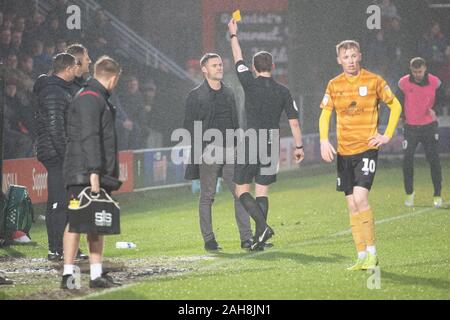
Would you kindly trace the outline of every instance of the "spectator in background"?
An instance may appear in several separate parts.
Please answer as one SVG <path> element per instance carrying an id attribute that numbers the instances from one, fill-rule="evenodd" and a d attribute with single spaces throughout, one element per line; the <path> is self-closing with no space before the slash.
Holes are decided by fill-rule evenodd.
<path id="1" fill-rule="evenodd" d="M 12 50 L 16 52 L 21 52 L 22 46 L 22 32 L 20 31 L 13 31 L 11 37 L 11 43 L 10 50 Z"/>
<path id="2" fill-rule="evenodd" d="M 45 28 L 44 21 L 45 23 L 45 18 L 42 14 L 37 11 L 36 10 L 33 14 L 31 22 L 29 26 L 25 29 L 24 34 L 24 46 L 26 51 L 31 51 L 31 48 L 33 41 L 37 39 L 44 40 L 45 36 Z"/>
<path id="3" fill-rule="evenodd" d="M 445 107 L 443 110 L 443 115 L 448 115 L 450 110 L 450 56 L 450 44 L 446 46 L 444 62 L 442 65 L 439 69 L 437 73 L 438 78 L 442 80 L 444 92 L 445 93 L 443 106 Z"/>
<path id="4" fill-rule="evenodd" d="M 50 17 L 56 17 L 58 20 L 59 26 L 63 27 L 64 28 L 67 17 L 67 13 L 66 13 L 68 5 L 66 0 L 57 0 L 56 3 L 53 8 L 49 11 L 47 16 Z"/>
<path id="5" fill-rule="evenodd" d="M 381 14 L 383 19 L 390 19 L 397 18 L 401 17 L 398 14 L 397 9 L 393 1 L 389 0 L 382 0 L 380 4 L 379 5 L 381 9 Z"/>
<path id="6" fill-rule="evenodd" d="M 48 56 L 44 51 L 44 45 L 42 41 L 40 40 L 36 40 L 35 42 L 34 40 L 32 47 L 33 63 L 34 73 L 38 75 L 40 75 L 48 73 L 51 67 L 52 61 L 51 57 Z"/>
<path id="7" fill-rule="evenodd" d="M 19 89 L 22 89 L 28 92 L 32 92 L 34 83 L 35 76 L 33 73 L 34 62 L 32 57 L 30 55 L 26 54 L 22 54 L 19 58 L 19 79 L 18 79 L 21 83 Z"/>
<path id="8" fill-rule="evenodd" d="M 54 42 L 48 41 L 44 43 L 44 53 L 47 59 L 51 61 L 53 61 L 52 60 L 54 56 L 56 51 L 56 47 Z"/>
<path id="9" fill-rule="evenodd" d="M 56 46 L 55 50 L 56 54 L 63 53 L 67 50 L 67 43 L 65 39 L 58 39 L 56 42 Z"/>
<path id="10" fill-rule="evenodd" d="M 127 137 L 126 141 L 127 149 L 131 150 L 140 148 L 143 146 L 142 135 L 142 128 L 139 126 L 141 114 L 144 108 L 144 104 L 143 97 L 139 89 L 139 83 L 138 79 L 134 76 L 130 76 L 126 82 L 126 86 L 125 90 L 120 97 L 122 103 L 125 111 L 128 116 L 128 118 L 133 124 L 127 128 Z"/>
<path id="11" fill-rule="evenodd" d="M 108 42 L 107 39 L 100 35 L 97 35 L 97 36 L 93 38 L 92 46 L 90 51 L 93 58 L 95 60 L 109 52 Z"/>
<path id="12" fill-rule="evenodd" d="M 4 12 L 0 11 L 0 26 L 4 25 L 3 24 L 3 13 Z"/>
<path id="13" fill-rule="evenodd" d="M 388 47 L 384 35 L 384 30 L 381 29 L 376 32 L 375 40 L 370 42 L 368 46 L 368 53 L 367 64 L 369 69 L 374 72 L 381 74 L 385 77 L 387 72 L 389 62 L 388 53 Z"/>
<path id="14" fill-rule="evenodd" d="M 444 62 L 444 55 L 446 47 L 448 43 L 446 38 L 442 32 L 439 23 L 433 21 L 428 32 L 424 34 L 418 46 L 419 55 L 420 55 L 428 62 L 428 66 L 431 72 L 435 72 L 438 68 L 440 64 Z"/>
<path id="15" fill-rule="evenodd" d="M 110 47 L 114 47 L 114 38 L 113 27 L 109 19 L 106 14 L 105 10 L 100 8 L 96 11 L 94 20 L 92 25 L 90 38 L 93 40 L 97 40 L 99 37 L 103 38 Z"/>
<path id="16" fill-rule="evenodd" d="M 11 30 L 11 29 L 13 25 L 13 18 L 14 14 L 10 12 L 9 12 L 5 14 L 4 13 L 3 22 L 1 26 L 1 29 L 4 29 Z"/>
<path id="17" fill-rule="evenodd" d="M 18 58 L 16 53 L 14 52 L 10 52 L 5 59 L 3 65 L 0 65 L 0 67 L 4 73 L 6 78 L 13 78 L 17 79 L 18 77 Z"/>
<path id="18" fill-rule="evenodd" d="M 13 70 L 17 70 L 18 66 L 18 58 L 16 53 L 14 52 L 12 52 L 8 54 L 6 61 L 6 65 L 8 69 Z"/>
<path id="19" fill-rule="evenodd" d="M 450 44 L 448 45 L 447 46 L 445 52 L 444 62 L 441 67 L 438 73 L 438 77 L 441 79 L 446 86 L 450 87 Z"/>
<path id="20" fill-rule="evenodd" d="M 114 51 L 117 46 L 115 40 L 114 29 L 109 19 L 106 14 L 105 10 L 101 9 L 96 11 L 94 20 L 90 27 L 89 32 L 87 36 L 88 41 L 93 44 L 90 51 L 94 60 L 101 56 L 106 54 L 110 54 Z"/>
<path id="21" fill-rule="evenodd" d="M 198 60 L 196 59 L 190 59 L 186 61 L 186 70 L 190 77 L 196 84 L 200 84 L 203 83 L 204 79 L 199 66 L 200 64 Z"/>
<path id="22" fill-rule="evenodd" d="M 403 72 L 403 66 L 408 64 L 409 57 L 407 53 L 406 44 L 408 36 L 403 30 L 400 18 L 396 17 L 391 20 L 391 28 L 387 31 L 385 35 L 387 50 L 387 55 L 389 63 L 388 66 L 388 71 L 386 77 L 387 83 L 393 84 L 397 82 L 397 79 L 399 79 Z"/>
<path id="23" fill-rule="evenodd" d="M 155 98 L 157 94 L 157 89 L 156 85 L 153 80 L 149 80 L 144 83 L 143 88 L 143 106 L 142 115 L 139 119 L 139 125 L 142 131 L 143 148 L 161 148 L 163 145 L 163 137 L 162 133 L 158 130 L 161 125 L 164 121 L 163 117 L 161 115 L 161 109 L 157 102 Z"/>
<path id="24" fill-rule="evenodd" d="M 1 31 L 0 38 L 0 57 L 1 59 L 5 59 L 8 54 L 9 54 L 11 46 L 11 37 L 12 35 L 10 29 L 4 29 Z"/>
<path id="25" fill-rule="evenodd" d="M 25 32 L 26 25 L 26 21 L 25 17 L 21 16 L 19 16 L 15 18 L 13 26 L 13 29 L 14 31 L 23 32 L 21 33 Z"/>
<path id="26" fill-rule="evenodd" d="M 6 79 L 5 98 L 4 121 L 4 157 L 7 159 L 23 158 L 32 156 L 32 148 L 33 142 L 31 133 L 33 130 L 33 119 L 31 110 L 21 103 L 17 96 L 17 80 L 13 78 Z"/>
<path id="27" fill-rule="evenodd" d="M 63 28 L 61 28 L 60 21 L 58 16 L 54 15 L 55 16 L 47 16 L 46 23 L 46 29 L 45 34 L 46 40 L 51 41 L 56 41 L 59 39 L 66 39 L 66 35 Z"/>

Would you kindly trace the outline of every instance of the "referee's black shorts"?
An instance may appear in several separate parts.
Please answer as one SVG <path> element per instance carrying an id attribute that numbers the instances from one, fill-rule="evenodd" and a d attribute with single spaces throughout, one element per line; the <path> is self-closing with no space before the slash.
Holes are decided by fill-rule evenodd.
<path id="1" fill-rule="evenodd" d="M 266 175 L 261 172 L 261 169 L 268 168 L 270 167 L 270 164 L 264 165 L 258 162 L 257 164 L 235 164 L 234 177 L 233 181 L 238 185 L 251 184 L 254 180 L 256 184 L 267 186 L 275 182 L 276 182 L 277 176 L 276 174 Z"/>
<path id="2" fill-rule="evenodd" d="M 261 149 L 259 138 L 256 145 L 256 148 L 252 149 L 249 141 L 245 139 L 245 159 L 243 159 L 243 163 L 240 163 L 241 159 L 239 156 L 240 148 L 237 146 L 237 151 L 238 155 L 236 161 L 234 172 L 234 178 L 233 180 L 237 185 L 250 184 L 254 182 L 257 184 L 266 186 L 276 182 L 277 178 L 278 164 L 280 149 L 273 150 L 274 146 L 268 142 L 264 149 Z M 250 154 L 255 152 L 257 154 Z"/>
<path id="3" fill-rule="evenodd" d="M 344 192 L 346 196 L 353 194 L 353 188 L 356 186 L 366 188 L 370 191 L 376 174 L 378 155 L 378 150 L 372 149 L 359 154 L 348 156 L 337 155 L 337 191 Z"/>

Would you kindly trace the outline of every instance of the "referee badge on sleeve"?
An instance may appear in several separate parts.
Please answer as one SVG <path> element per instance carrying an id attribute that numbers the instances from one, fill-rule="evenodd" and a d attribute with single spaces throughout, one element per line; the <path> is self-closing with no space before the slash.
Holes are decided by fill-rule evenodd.
<path id="1" fill-rule="evenodd" d="M 249 71 L 249 68 L 246 66 L 242 64 L 238 66 L 237 71 L 240 73 L 244 72 Z"/>

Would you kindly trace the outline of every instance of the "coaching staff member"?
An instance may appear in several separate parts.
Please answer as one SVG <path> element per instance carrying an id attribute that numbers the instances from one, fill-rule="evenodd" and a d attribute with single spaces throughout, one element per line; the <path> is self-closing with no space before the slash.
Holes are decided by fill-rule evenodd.
<path id="1" fill-rule="evenodd" d="M 414 206 L 414 190 L 413 186 L 414 164 L 414 153 L 419 143 L 422 143 L 427 159 L 430 165 L 432 181 L 434 188 L 433 206 L 437 208 L 441 208 L 443 201 L 441 195 L 442 173 L 438 148 L 439 139 L 438 130 L 438 120 L 435 111 L 442 101 L 444 92 L 443 92 L 441 80 L 435 76 L 427 72 L 427 67 L 426 62 L 423 58 L 417 57 L 410 61 L 410 67 L 411 73 L 401 78 L 399 82 L 399 100 L 404 104 L 404 160 L 403 164 L 404 184 L 406 195 L 405 206 Z"/>
<path id="2" fill-rule="evenodd" d="M 53 261 L 62 259 L 63 251 L 63 236 L 67 218 L 65 202 L 66 202 L 65 188 L 63 177 L 63 165 L 67 141 L 66 130 L 66 116 L 68 108 L 72 100 L 70 87 L 71 83 L 74 79 L 77 67 L 75 57 L 66 53 L 62 53 L 55 56 L 52 66 L 53 72 L 51 76 L 43 75 L 38 78 L 34 86 L 33 90 L 37 100 L 36 120 L 37 124 L 36 132 L 37 134 L 37 158 L 45 167 L 48 173 L 47 186 L 48 193 L 46 221 L 48 240 L 48 259 Z"/>
<path id="3" fill-rule="evenodd" d="M 66 53 L 72 54 L 76 58 L 77 62 L 76 76 L 74 80 L 71 85 L 72 94 L 73 96 L 78 93 L 81 89 L 87 85 L 87 78 L 90 78 L 89 71 L 89 67 L 91 63 L 87 48 L 80 44 L 76 43 L 71 45 L 66 49 Z"/>
<path id="4" fill-rule="evenodd" d="M 75 96 L 74 100 L 69 109 L 68 118 L 68 142 L 64 167 L 64 171 L 68 195 L 75 198 L 85 187 L 90 186 L 93 193 L 99 193 L 102 187 L 109 193 L 120 188 L 121 183 L 119 179 L 119 169 L 117 151 L 117 142 L 115 130 L 115 108 L 108 101 L 110 94 L 117 85 L 121 71 L 120 65 L 110 57 L 102 56 L 94 65 L 94 76 L 83 90 Z M 103 243 L 103 236 L 95 234 L 87 234 L 89 253 L 91 282 L 90 288 L 100 288 L 111 287 L 116 285 L 112 278 L 102 271 Z M 75 231 L 84 227 L 69 222 L 64 235 L 64 270 L 61 287 L 67 290 L 70 277 L 74 272 L 74 261 L 81 235 Z"/>

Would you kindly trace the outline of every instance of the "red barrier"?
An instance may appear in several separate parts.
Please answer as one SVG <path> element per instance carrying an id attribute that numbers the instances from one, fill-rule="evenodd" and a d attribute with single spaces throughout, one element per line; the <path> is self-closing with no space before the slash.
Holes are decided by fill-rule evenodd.
<path id="1" fill-rule="evenodd" d="M 3 160 L 3 178 L 2 189 L 5 194 L 10 184 L 26 186 L 33 203 L 45 203 L 47 200 L 47 172 L 44 166 L 35 158 L 30 158 L 26 159 Z M 123 182 L 121 189 L 116 193 L 121 193 L 132 192 L 134 183 L 133 180 L 133 154 L 131 151 L 119 152 L 120 178 Z"/>
<path id="2" fill-rule="evenodd" d="M 5 194 L 10 184 L 12 184 L 25 186 L 29 193 L 33 203 L 42 203 L 47 201 L 47 172 L 44 166 L 35 158 L 6 160 L 3 163 L 3 178 L 2 189 Z"/>
<path id="3" fill-rule="evenodd" d="M 120 178 L 119 178 L 123 183 L 120 189 L 115 193 L 122 193 L 133 192 L 134 186 L 134 172 L 133 165 L 134 167 L 133 155 L 133 151 L 125 151 L 119 153 Z"/>

